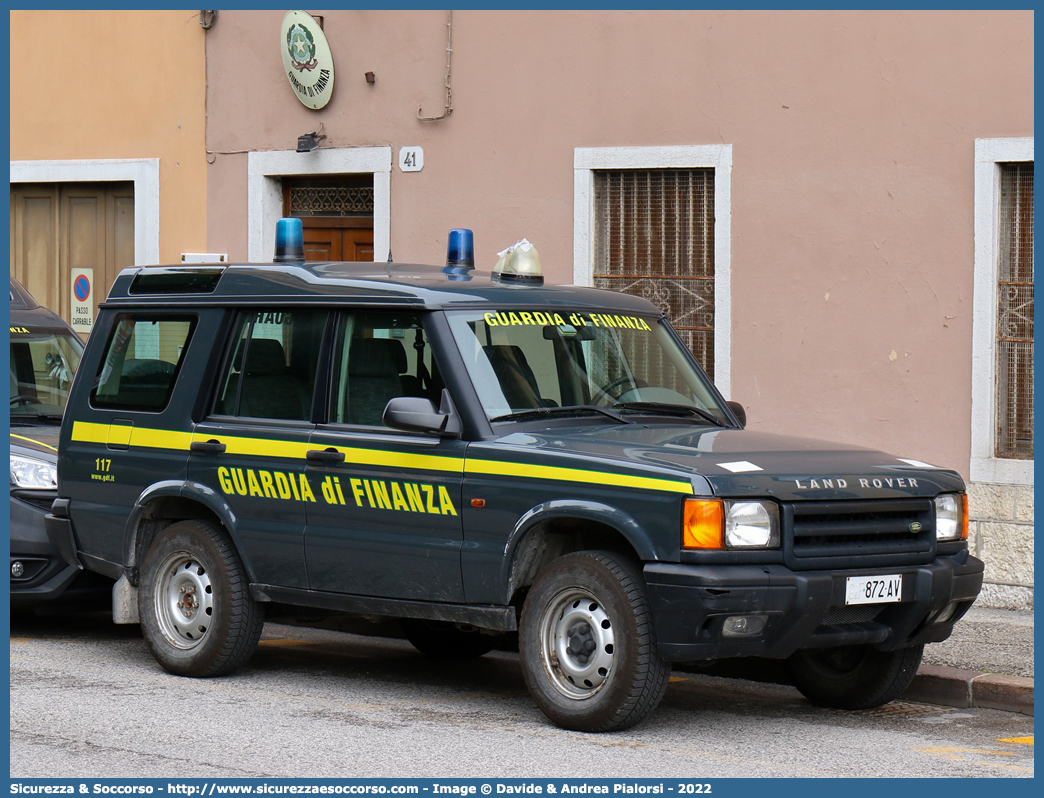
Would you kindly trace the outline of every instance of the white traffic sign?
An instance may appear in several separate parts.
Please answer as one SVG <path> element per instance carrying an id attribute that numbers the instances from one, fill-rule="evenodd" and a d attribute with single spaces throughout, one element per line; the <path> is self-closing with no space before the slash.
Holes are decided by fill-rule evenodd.
<path id="1" fill-rule="evenodd" d="M 75 331 L 89 334 L 93 326 L 94 313 L 93 280 L 93 269 L 71 269 L 71 325 Z"/>

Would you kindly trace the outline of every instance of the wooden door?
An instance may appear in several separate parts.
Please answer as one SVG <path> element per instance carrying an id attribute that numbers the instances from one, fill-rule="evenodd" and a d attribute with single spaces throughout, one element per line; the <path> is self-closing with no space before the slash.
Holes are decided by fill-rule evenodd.
<path id="1" fill-rule="evenodd" d="M 39 303 L 71 321 L 71 269 L 93 269 L 93 301 L 95 313 L 119 271 L 134 265 L 134 202 L 133 183 L 95 183 L 13 184 L 11 188 L 11 272 L 30 292 Z"/>
<path id="2" fill-rule="evenodd" d="M 330 218 L 326 217 L 301 217 L 303 228 L 304 248 L 306 261 L 372 261 L 374 252 L 373 241 L 373 217 Z"/>
<path id="3" fill-rule="evenodd" d="M 305 256 L 306 261 L 372 261 L 374 256 L 373 237 L 373 175 L 345 175 L 303 177 L 283 177 L 283 215 L 302 219 Z"/>

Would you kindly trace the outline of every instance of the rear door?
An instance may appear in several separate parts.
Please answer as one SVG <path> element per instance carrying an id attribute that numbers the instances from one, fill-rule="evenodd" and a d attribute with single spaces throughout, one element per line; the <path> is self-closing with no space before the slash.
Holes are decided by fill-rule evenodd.
<path id="1" fill-rule="evenodd" d="M 189 479 L 219 491 L 233 513 L 242 551 L 255 580 L 259 583 L 302 588 L 307 586 L 304 559 L 304 532 L 309 509 L 322 499 L 315 485 L 308 482 L 305 472 L 307 444 L 314 427 L 311 420 L 317 369 L 327 316 L 326 310 L 278 308 L 261 310 L 249 309 L 239 312 L 225 354 L 222 372 L 210 413 L 196 427 L 192 436 Z"/>
<path id="2" fill-rule="evenodd" d="M 125 311 L 108 317 L 97 333 L 107 336 L 104 346 L 89 350 L 91 360 L 82 362 L 62 433 L 70 437 L 62 443 L 61 495 L 71 499 L 70 508 L 83 552 L 110 562 L 122 563 L 124 539 L 128 514 L 145 488 L 167 480 L 179 481 L 185 478 L 191 432 L 191 413 L 203 376 L 201 372 L 211 341 L 220 333 L 220 311 Z"/>

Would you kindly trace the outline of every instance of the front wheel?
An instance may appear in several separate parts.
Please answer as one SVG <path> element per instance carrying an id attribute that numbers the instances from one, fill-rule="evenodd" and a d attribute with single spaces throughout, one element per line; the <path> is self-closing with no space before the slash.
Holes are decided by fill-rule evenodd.
<path id="1" fill-rule="evenodd" d="M 246 662 L 254 651 L 263 626 L 263 612 L 250 595 L 246 573 L 235 550 L 221 533 L 209 524 L 194 520 L 175 523 L 163 530 L 149 547 L 142 564 L 138 599 L 141 624 L 146 644 L 157 661 L 169 672 L 183 676 L 206 677 L 230 673 Z"/>
<path id="2" fill-rule="evenodd" d="M 817 650 L 800 650 L 788 659 L 788 668 L 794 684 L 802 694 L 814 703 L 827 707 L 850 710 L 868 709 L 888 703 L 901 695 L 910 684 L 915 676 L 922 657 L 923 645 L 888 651 L 880 651 L 868 645 L 853 645 Z"/>
<path id="3" fill-rule="evenodd" d="M 559 727 L 580 731 L 599 732 L 626 729 L 640 722 L 656 708 L 666 689 L 671 668 L 658 653 L 651 611 L 640 572 L 633 562 L 608 552 L 586 551 L 562 556 L 541 573 L 526 598 L 520 622 L 519 650 L 528 689 L 544 714 Z"/>

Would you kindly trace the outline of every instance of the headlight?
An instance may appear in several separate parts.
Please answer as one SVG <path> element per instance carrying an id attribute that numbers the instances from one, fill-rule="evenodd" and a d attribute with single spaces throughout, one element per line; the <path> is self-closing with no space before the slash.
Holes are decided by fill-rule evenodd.
<path id="1" fill-rule="evenodd" d="M 940 541 L 949 541 L 963 539 L 967 539 L 968 530 L 967 517 L 967 494 L 944 494 L 934 498 L 936 538 Z"/>
<path id="2" fill-rule="evenodd" d="M 725 502 L 725 543 L 728 548 L 773 548 L 779 546 L 779 523 L 777 506 L 770 502 L 730 502 Z"/>
<path id="3" fill-rule="evenodd" d="M 36 489 L 55 489 L 57 485 L 57 476 L 55 464 L 35 459 L 11 454 L 10 459 L 10 480 L 12 485 L 19 488 Z"/>
<path id="4" fill-rule="evenodd" d="M 683 527 L 683 547 L 693 549 L 739 549 L 774 548 L 780 545 L 778 505 L 769 501 L 723 501 L 715 499 L 686 499 Z"/>

